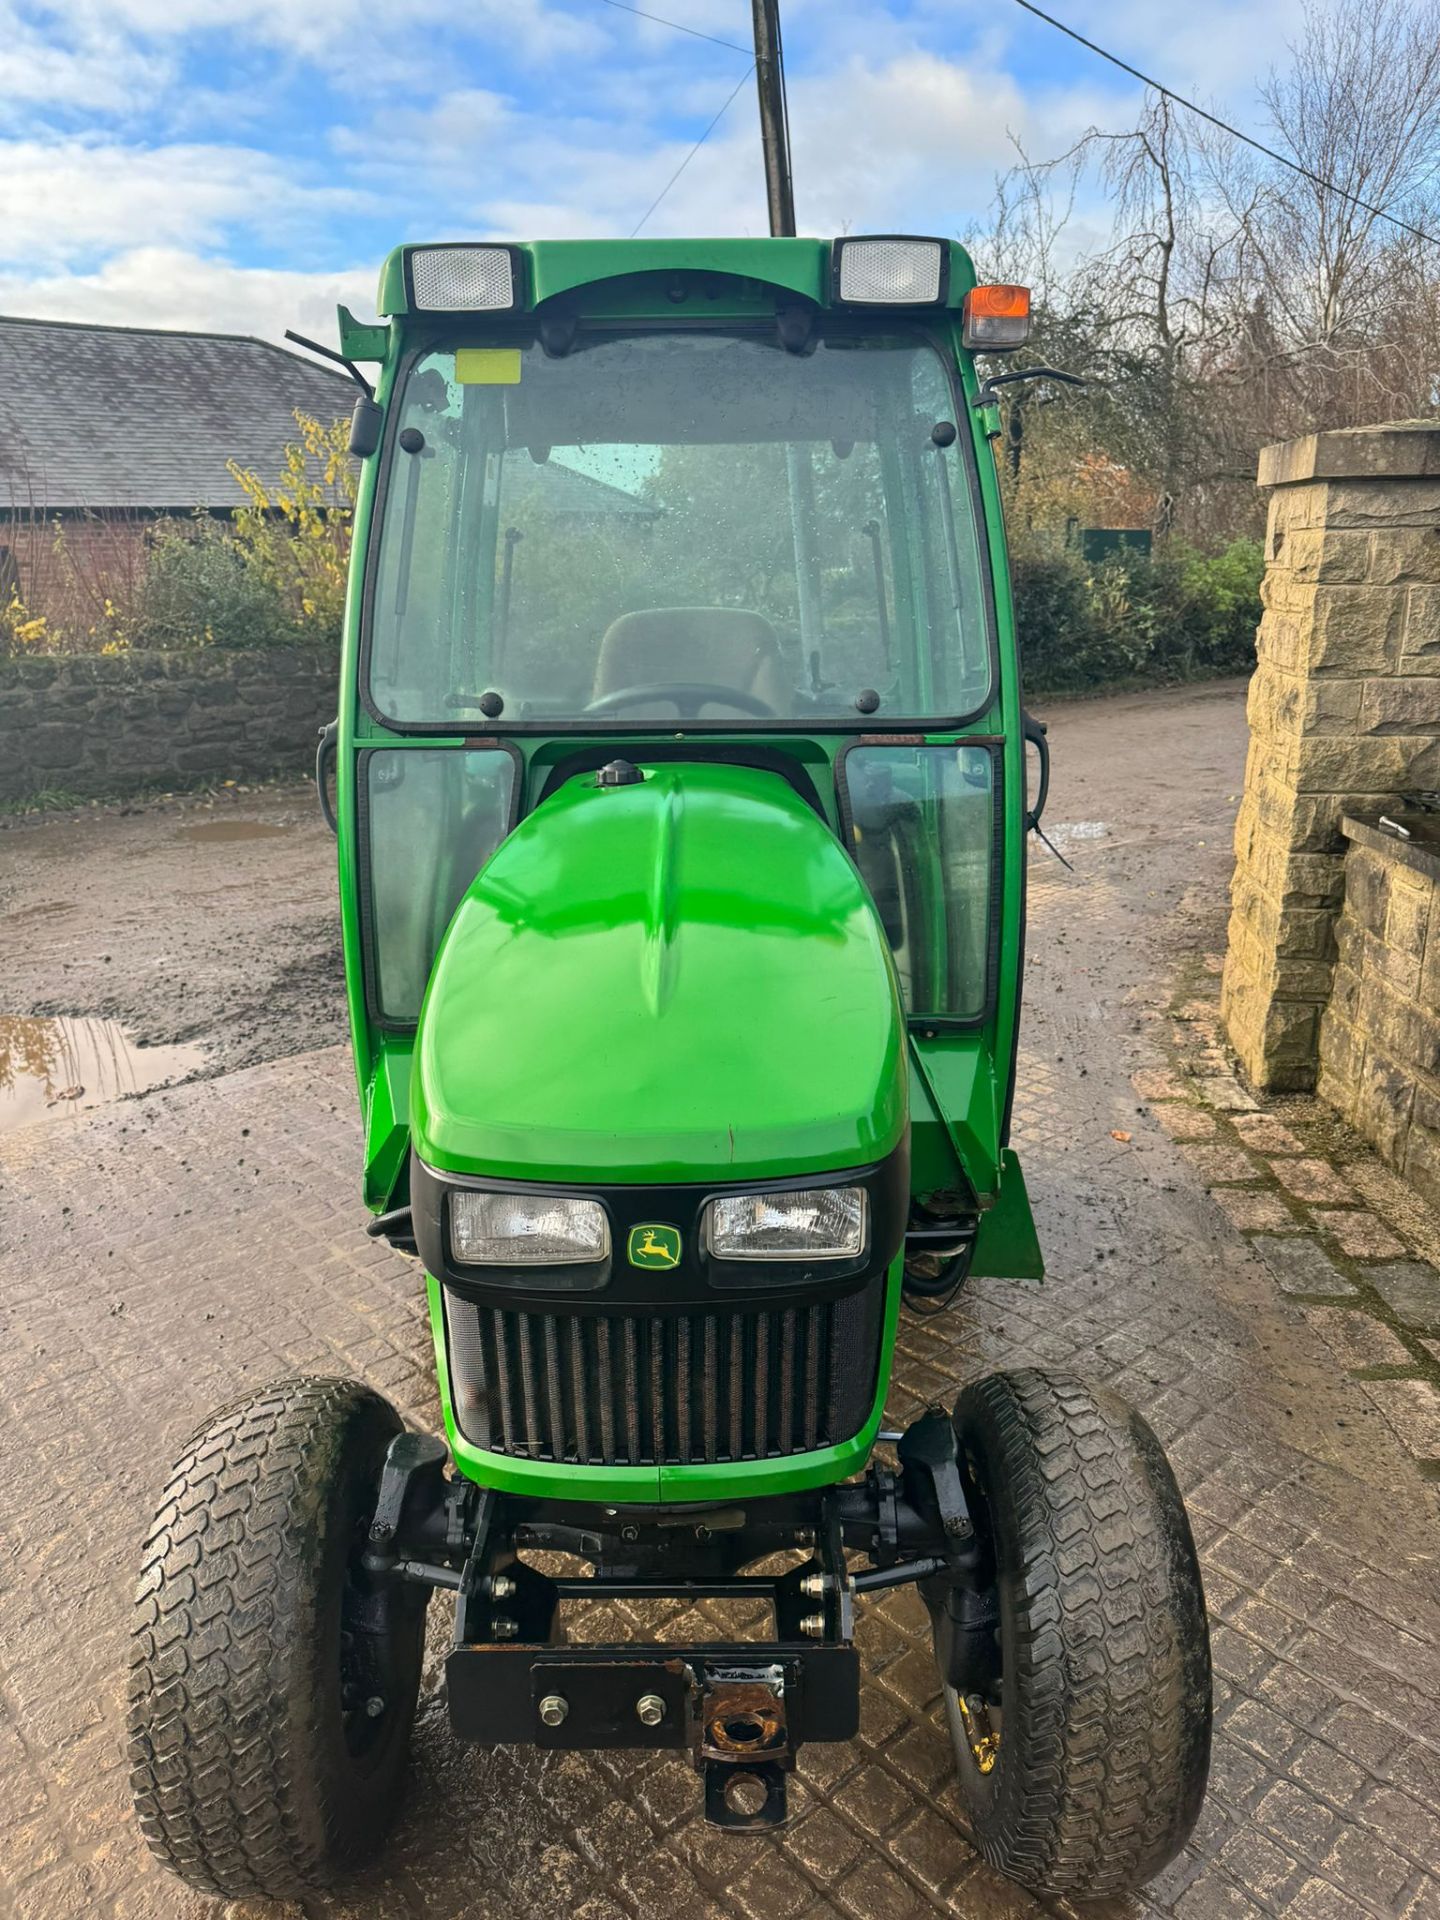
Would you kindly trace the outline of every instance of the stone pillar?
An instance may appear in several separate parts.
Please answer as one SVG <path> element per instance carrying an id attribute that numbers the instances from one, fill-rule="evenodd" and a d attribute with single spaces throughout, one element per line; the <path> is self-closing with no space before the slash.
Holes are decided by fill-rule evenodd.
<path id="1" fill-rule="evenodd" d="M 1331 991 L 1335 925 L 1343 893 L 1342 813 L 1385 810 L 1406 790 L 1440 787 L 1440 423 L 1420 422 L 1324 432 L 1262 451 L 1258 482 L 1271 491 L 1256 670 L 1249 693 L 1250 746 L 1235 839 L 1237 860 L 1222 1001 L 1224 1021 L 1246 1077 L 1261 1091 L 1304 1091 L 1315 1085 L 1319 1018 Z"/>

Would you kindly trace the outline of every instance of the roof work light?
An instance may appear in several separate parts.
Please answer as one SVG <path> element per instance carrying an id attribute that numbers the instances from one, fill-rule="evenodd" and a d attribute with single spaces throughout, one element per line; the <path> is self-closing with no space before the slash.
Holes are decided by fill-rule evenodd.
<path id="1" fill-rule="evenodd" d="M 411 248 L 407 256 L 409 304 L 417 311 L 460 312 L 513 310 L 519 305 L 520 263 L 516 250 L 506 245 L 469 244 Z"/>
<path id="2" fill-rule="evenodd" d="M 962 339 L 967 348 L 993 351 L 1018 347 L 1027 340 L 1030 330 L 1030 290 L 1024 286 L 993 284 L 976 286 L 967 293 L 963 304 Z"/>
<path id="3" fill-rule="evenodd" d="M 835 240 L 832 249 L 832 283 L 834 300 L 843 305 L 880 306 L 933 306 L 943 303 L 947 290 L 950 246 L 941 239 L 909 236 L 868 236 Z"/>

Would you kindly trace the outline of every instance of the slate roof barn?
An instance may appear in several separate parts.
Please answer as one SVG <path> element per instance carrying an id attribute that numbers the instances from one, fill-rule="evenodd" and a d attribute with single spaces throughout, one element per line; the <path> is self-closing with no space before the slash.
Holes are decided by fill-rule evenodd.
<path id="1" fill-rule="evenodd" d="M 0 317 L 0 515 L 190 512 L 198 505 L 221 512 L 242 505 L 244 497 L 228 469 L 230 459 L 269 478 L 278 472 L 285 444 L 296 439 L 296 409 L 328 421 L 349 414 L 356 390 L 349 378 L 256 338 Z"/>
<path id="2" fill-rule="evenodd" d="M 15 597 L 62 628 L 92 620 L 94 603 L 133 588 L 144 567 L 149 533 L 156 521 L 204 510 L 223 517 L 246 502 L 229 463 L 272 482 L 282 470 L 285 446 L 298 438 L 296 411 L 330 422 L 349 415 L 358 389 L 346 375 L 254 337 L 0 317 L 0 606 Z M 649 523 L 657 510 L 625 490 L 553 461 L 536 467 L 513 463 L 507 507 L 595 521 Z M 55 521 L 64 522 L 63 554 L 52 533 Z"/>

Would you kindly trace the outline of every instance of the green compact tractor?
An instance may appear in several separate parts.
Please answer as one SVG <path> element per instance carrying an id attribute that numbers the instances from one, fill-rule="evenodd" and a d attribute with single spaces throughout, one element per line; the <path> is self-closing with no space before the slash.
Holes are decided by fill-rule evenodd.
<path id="1" fill-rule="evenodd" d="M 980 286 L 958 245 L 894 237 L 404 246 L 384 265 L 378 326 L 341 314 L 341 356 L 359 383 L 352 447 L 363 463 L 333 760 L 345 953 L 372 1233 L 419 1258 L 433 1336 L 444 1439 L 409 1429 L 362 1384 L 307 1376 L 251 1393 L 213 1418 L 175 1466 L 145 1554 L 130 1699 L 138 1819 L 153 1850 L 191 1884 L 228 1896 L 288 1895 L 351 1870 L 377 1847 L 400 1797 L 431 1599 L 454 1604 L 444 1689 L 455 1734 L 481 1744 L 678 1750 L 699 1770 L 707 1817 L 731 1829 L 780 1824 L 798 1747 L 855 1735 L 861 1694 L 853 1615 L 870 1595 L 913 1582 L 924 1602 L 973 1846 L 1027 1887 L 1086 1898 L 1134 1890 L 1173 1858 L 1194 1825 L 1209 1763 L 1210 1667 L 1202 1590 L 1185 1509 L 1158 1443 L 1133 1410 L 1066 1373 L 992 1372 L 899 1432 L 881 1429 L 901 1311 L 941 1311 L 968 1274 L 1035 1280 L 1042 1268 L 1019 1161 L 1007 1143 L 1021 995 L 1029 745 L 1046 746 L 1023 710 L 995 461 L 996 387 L 974 360 L 1025 338 L 1025 290 Z M 705 1603 L 733 1636 L 694 1644 L 566 1637 L 567 1615 L 598 1599 Z"/>

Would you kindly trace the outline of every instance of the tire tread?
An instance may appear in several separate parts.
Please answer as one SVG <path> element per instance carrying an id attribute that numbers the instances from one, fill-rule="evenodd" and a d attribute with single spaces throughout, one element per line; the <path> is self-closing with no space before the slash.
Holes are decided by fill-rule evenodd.
<path id="1" fill-rule="evenodd" d="M 1015 1574 L 1014 1674 L 1006 1677 L 1001 1781 L 994 1818 L 977 1823 L 975 1840 L 990 1863 L 1026 1886 L 1093 1899 L 1136 1891 L 1179 1851 L 1197 1818 L 1208 1772 L 1211 1695 L 1210 1657 L 1201 1579 L 1183 1503 L 1160 1445 L 1146 1423 L 1125 1402 L 1066 1373 L 1024 1369 L 988 1376 L 965 1389 L 956 1411 L 962 1435 L 978 1427 L 1003 1469 L 1003 1497 L 995 1525 Z"/>
<path id="2" fill-rule="evenodd" d="M 314 1572 L 329 1489 L 345 1434 L 357 1417 L 398 1419 L 380 1396 L 352 1381 L 309 1376 L 279 1382 L 223 1408 L 189 1441 L 169 1477 L 144 1547 L 136 1599 L 128 1691 L 127 1746 L 136 1819 L 152 1852 L 195 1888 L 234 1898 L 288 1896 L 333 1877 L 335 1823 L 306 1761 L 303 1722 L 318 1713 L 315 1700 L 296 1699 L 297 1648 L 308 1649 L 317 1627 Z"/>

